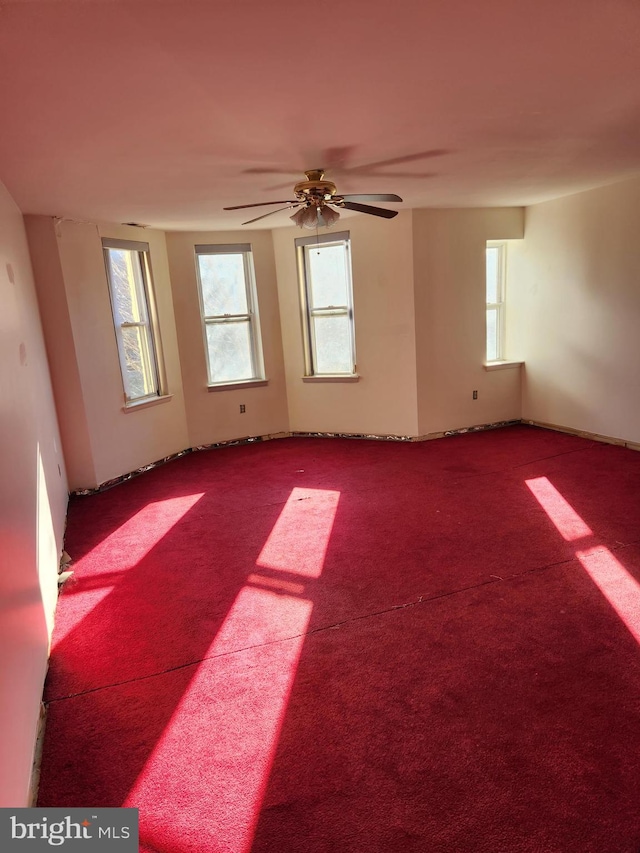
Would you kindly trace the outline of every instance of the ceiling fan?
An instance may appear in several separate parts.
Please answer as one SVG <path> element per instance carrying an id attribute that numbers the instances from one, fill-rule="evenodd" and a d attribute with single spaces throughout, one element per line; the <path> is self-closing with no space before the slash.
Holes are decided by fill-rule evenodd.
<path id="1" fill-rule="evenodd" d="M 294 199 L 234 206 L 223 210 L 235 210 L 267 205 L 282 204 L 286 206 L 246 221 L 243 225 L 250 224 L 286 209 L 300 208 L 290 218 L 299 226 L 311 229 L 332 225 L 340 216 L 339 209 L 351 210 L 390 219 L 396 216 L 399 211 L 372 206 L 364 202 L 401 202 L 402 198 L 394 194 L 338 194 L 335 183 L 324 179 L 324 169 L 313 169 L 305 172 L 306 180 L 298 182 L 293 189 Z"/>

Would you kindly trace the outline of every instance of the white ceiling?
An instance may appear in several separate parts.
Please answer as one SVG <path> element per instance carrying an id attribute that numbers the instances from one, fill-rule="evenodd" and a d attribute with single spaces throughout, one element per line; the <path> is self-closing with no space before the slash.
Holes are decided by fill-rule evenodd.
<path id="1" fill-rule="evenodd" d="M 223 213 L 223 206 L 288 198 L 303 169 L 325 167 L 341 192 L 396 192 L 406 200 L 398 208 L 529 204 L 640 174 L 640 3 L 636 0 L 334 0 L 208 0 L 0 0 L 0 177 L 24 212 L 123 222 L 135 221 L 167 229 L 230 229 L 264 210 Z M 290 225 L 286 211 L 259 222 L 255 227 Z"/>

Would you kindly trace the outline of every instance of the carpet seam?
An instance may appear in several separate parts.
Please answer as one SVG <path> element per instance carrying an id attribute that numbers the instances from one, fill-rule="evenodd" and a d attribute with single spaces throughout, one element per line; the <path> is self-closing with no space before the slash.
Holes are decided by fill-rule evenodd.
<path id="1" fill-rule="evenodd" d="M 202 663 L 260 648 L 266 647 L 335 629 L 360 621 L 393 613 L 405 609 L 451 597 L 486 586 L 513 581 L 531 574 L 542 573 L 568 564 L 576 560 L 575 556 L 566 559 L 535 567 L 519 573 L 505 577 L 491 575 L 491 579 L 453 590 L 426 597 L 420 596 L 415 600 L 402 604 L 397 604 L 379 611 L 359 615 L 328 625 L 323 626 L 297 634 L 250 645 L 202 658 L 152 673 L 118 682 L 114 682 L 63 696 L 53 697 L 45 702 L 46 706 L 55 703 L 130 684 L 147 680 L 184 669 L 198 666 Z M 608 550 L 616 551 L 639 544 L 640 540 L 629 543 L 621 543 L 618 548 Z M 601 549 L 608 548 L 602 544 Z"/>
<path id="2" fill-rule="evenodd" d="M 516 470 L 531 464 L 538 462 L 561 457 L 565 455 L 568 455 L 576 453 L 581 453 L 588 449 L 589 450 L 601 447 L 601 443 L 592 440 L 591 446 L 588 448 L 573 448 L 559 453 L 537 458 L 518 465 L 512 466 L 511 470 Z"/>

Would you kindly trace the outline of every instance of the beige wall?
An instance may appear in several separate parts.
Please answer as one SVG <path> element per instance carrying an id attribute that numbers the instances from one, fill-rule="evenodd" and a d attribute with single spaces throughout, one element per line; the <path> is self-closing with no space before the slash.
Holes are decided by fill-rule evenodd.
<path id="1" fill-rule="evenodd" d="M 485 310 L 486 294 L 485 249 L 487 240 L 516 239 L 523 237 L 523 208 L 501 208 L 497 209 L 462 209 L 440 210 L 422 209 L 413 211 L 413 250 L 415 277 L 415 313 L 419 432 L 423 435 L 447 430 L 520 418 L 521 404 L 520 369 L 485 371 L 484 366 L 486 347 Z M 477 400 L 473 399 L 473 390 L 479 391 Z"/>
<path id="2" fill-rule="evenodd" d="M 54 386 L 64 425 L 65 455 L 69 461 L 71 489 L 90 488 L 188 447 L 188 439 L 165 239 L 162 232 L 126 226 L 58 221 L 45 217 L 28 217 L 27 221 L 40 291 L 55 288 L 55 310 L 43 316 L 50 351 Z M 171 399 L 146 407 L 125 409 L 123 391 L 101 242 L 102 237 L 138 240 L 149 244 L 168 390 Z M 61 336 L 62 330 L 71 333 L 71 339 Z M 62 329 L 56 325 L 60 317 L 63 323 Z M 48 298 L 42 293 L 43 306 Z"/>
<path id="3" fill-rule="evenodd" d="M 349 230 L 351 239 L 357 369 L 361 378 L 358 383 L 303 382 L 304 362 L 298 279 L 296 265 L 295 238 L 312 234 L 295 227 L 273 231 L 273 242 L 275 248 L 289 408 L 289 422 L 291 431 L 311 431 L 411 435 L 417 435 L 415 343 L 411 212 L 406 210 L 390 221 L 368 216 L 343 217 L 329 232 Z"/>
<path id="4" fill-rule="evenodd" d="M 485 372 L 482 365 L 484 354 L 484 248 L 487 239 L 522 237 L 522 210 L 404 211 L 392 220 L 346 215 L 334 229 L 351 231 L 358 383 L 302 381 L 304 366 L 298 281 L 294 240 L 304 232 L 294 228 L 266 231 L 167 234 L 125 226 L 55 221 L 47 217 L 26 217 L 45 317 L 45 326 L 72 488 L 91 487 L 187 447 L 291 430 L 412 436 L 520 417 L 520 370 Z M 248 242 L 253 246 L 267 386 L 209 390 L 195 270 L 195 244 Z M 146 240 L 150 245 L 171 401 L 147 408 L 125 411 L 100 238 L 104 236 Z M 478 389 L 479 399 L 472 401 L 472 390 Z"/>
<path id="5" fill-rule="evenodd" d="M 640 180 L 636 179 L 527 208 L 525 242 L 513 252 L 508 282 L 515 295 L 512 319 L 513 345 L 526 361 L 523 401 L 523 418 L 640 443 L 640 406 L 638 402 L 640 367 Z"/>
<path id="6" fill-rule="evenodd" d="M 178 232 L 166 234 L 184 390 L 189 446 L 195 446 L 249 436 L 271 434 L 289 430 L 273 245 L 270 231 L 244 231 L 240 232 Z M 230 388 L 210 391 L 207 386 L 207 366 L 198 292 L 194 248 L 196 244 L 228 244 L 251 243 L 255 270 L 258 306 L 267 386 Z M 240 414 L 241 403 L 247 409 Z"/>
<path id="7" fill-rule="evenodd" d="M 65 286 L 54 222 L 51 217 L 37 216 L 26 216 L 25 221 L 40 311 L 44 319 L 43 328 L 50 370 L 53 381 L 56 406 L 70 488 L 76 488 L 91 484 L 97 484 L 91 439 L 82 390 L 82 385 Z"/>
<path id="8" fill-rule="evenodd" d="M 27 806 L 34 744 L 57 590 L 57 576 L 64 529 L 67 483 L 23 219 L 4 186 L 0 187 L 0 448 L 0 807 Z"/>

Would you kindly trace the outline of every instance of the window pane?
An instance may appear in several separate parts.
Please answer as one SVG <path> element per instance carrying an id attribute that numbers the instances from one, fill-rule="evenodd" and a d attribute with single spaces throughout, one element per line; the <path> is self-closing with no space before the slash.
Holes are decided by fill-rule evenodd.
<path id="1" fill-rule="evenodd" d="M 495 303 L 501 301 L 499 285 L 500 265 L 500 249 L 496 247 L 488 247 L 486 250 L 486 303 Z"/>
<path id="2" fill-rule="evenodd" d="M 254 378 L 251 354 L 251 337 L 249 321 L 223 323 L 210 323 L 206 325 L 206 329 L 209 358 L 209 380 L 213 383 L 246 380 Z"/>
<path id="3" fill-rule="evenodd" d="M 310 293 L 311 308 L 348 305 L 347 255 L 345 246 L 343 244 L 335 246 L 308 247 L 307 255 L 311 285 Z"/>
<path id="4" fill-rule="evenodd" d="M 158 385 L 154 361 L 150 344 L 148 329 L 142 326 L 135 327 L 125 327 L 121 329 L 121 341 L 123 362 L 122 366 L 123 382 L 127 399 L 131 400 L 158 393 Z"/>
<path id="5" fill-rule="evenodd" d="M 227 314 L 247 314 L 248 310 L 245 277 L 244 258 L 242 253 L 236 254 L 198 255 L 198 259 L 202 289 L 202 296 L 205 316 L 219 316 Z"/>
<path id="6" fill-rule="evenodd" d="M 315 348 L 315 372 L 319 374 L 351 374 L 353 370 L 350 335 L 350 321 L 347 315 L 339 316 L 321 316 L 312 318 L 314 328 Z"/>
<path id="7" fill-rule="evenodd" d="M 147 316 L 143 281 L 138 252 L 121 249 L 109 249 L 108 254 L 111 276 L 114 317 L 116 324 L 135 322 L 147 322 Z"/>
<path id="8" fill-rule="evenodd" d="M 148 296 L 145 284 L 145 253 L 138 249 L 105 247 L 105 253 L 109 274 L 108 279 L 123 383 L 126 399 L 132 401 L 161 393 L 158 370 L 147 301 Z"/>
<path id="9" fill-rule="evenodd" d="M 498 310 L 495 308 L 487 309 L 486 318 L 486 325 L 487 329 L 486 333 L 487 347 L 487 361 L 495 360 L 499 358 L 498 345 Z"/>

